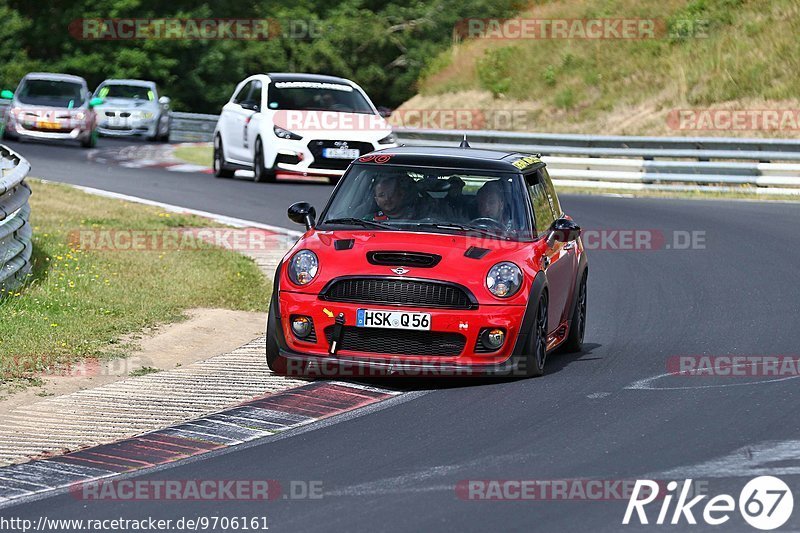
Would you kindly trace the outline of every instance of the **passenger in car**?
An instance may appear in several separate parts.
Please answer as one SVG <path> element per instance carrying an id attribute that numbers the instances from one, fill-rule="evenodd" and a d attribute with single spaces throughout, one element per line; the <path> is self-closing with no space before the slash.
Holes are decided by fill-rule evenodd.
<path id="1" fill-rule="evenodd" d="M 500 180 L 492 180 L 484 184 L 477 192 L 477 205 L 478 217 L 491 219 L 501 224 L 507 228 L 510 228 L 510 218 L 506 204 L 504 191 Z"/>

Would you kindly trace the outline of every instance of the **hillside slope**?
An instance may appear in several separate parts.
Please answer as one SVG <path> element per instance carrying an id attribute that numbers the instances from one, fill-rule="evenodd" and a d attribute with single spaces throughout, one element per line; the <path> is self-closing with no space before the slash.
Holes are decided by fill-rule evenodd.
<path id="1" fill-rule="evenodd" d="M 469 20 L 454 30 L 454 46 L 431 62 L 419 82 L 419 94 L 403 104 L 392 120 L 399 125 L 412 125 L 419 115 L 431 117 L 433 110 L 470 110 L 475 128 L 642 135 L 702 135 L 800 137 L 800 3 L 795 0 L 588 0 L 581 2 L 540 0 L 514 18 L 527 20 L 566 21 L 573 33 L 555 38 L 548 34 L 528 32 L 543 38 L 515 38 L 514 26 L 491 26 L 489 22 L 472 22 L 477 31 L 467 31 Z M 579 39 L 591 19 L 638 19 L 654 23 L 653 36 L 635 39 Z M 446 121 L 429 120 L 427 125 L 449 127 Z M 737 109 L 737 113 L 713 111 Z M 461 122 L 457 129 L 470 129 Z"/>

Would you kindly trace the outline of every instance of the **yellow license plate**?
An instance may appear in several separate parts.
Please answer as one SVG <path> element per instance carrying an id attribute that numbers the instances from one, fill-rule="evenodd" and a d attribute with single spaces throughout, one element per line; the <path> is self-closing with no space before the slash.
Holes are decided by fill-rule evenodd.
<path id="1" fill-rule="evenodd" d="M 37 126 L 38 127 L 42 129 L 60 129 L 61 127 L 59 123 L 55 122 L 38 121 Z"/>

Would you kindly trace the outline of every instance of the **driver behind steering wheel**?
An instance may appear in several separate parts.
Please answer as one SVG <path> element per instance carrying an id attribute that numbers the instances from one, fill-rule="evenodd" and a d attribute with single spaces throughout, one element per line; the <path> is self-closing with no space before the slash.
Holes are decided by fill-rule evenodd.
<path id="1" fill-rule="evenodd" d="M 485 218 L 492 219 L 507 230 L 512 230 L 511 218 L 509 214 L 501 180 L 494 180 L 486 183 L 479 189 L 476 195 L 477 201 L 478 218 Z"/>

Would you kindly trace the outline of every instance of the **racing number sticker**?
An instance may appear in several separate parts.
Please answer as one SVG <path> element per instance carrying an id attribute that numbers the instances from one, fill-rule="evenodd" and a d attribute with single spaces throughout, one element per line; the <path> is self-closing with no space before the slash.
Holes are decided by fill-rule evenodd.
<path id="1" fill-rule="evenodd" d="M 389 162 L 392 156 L 385 154 L 379 155 L 371 155 L 363 156 L 358 159 L 359 162 L 372 162 L 376 163 L 381 164 Z"/>

